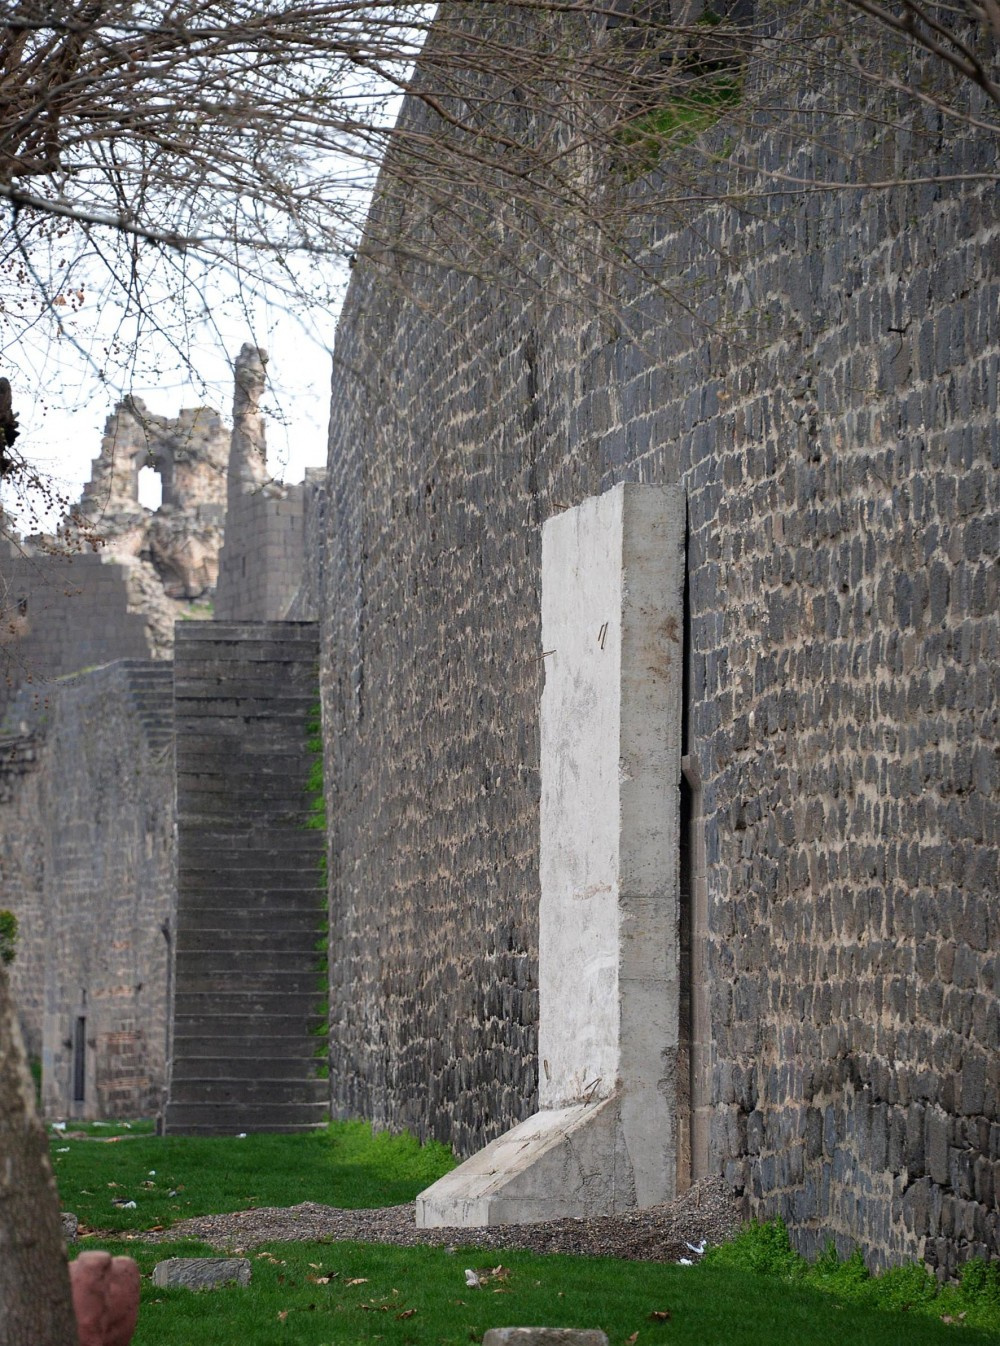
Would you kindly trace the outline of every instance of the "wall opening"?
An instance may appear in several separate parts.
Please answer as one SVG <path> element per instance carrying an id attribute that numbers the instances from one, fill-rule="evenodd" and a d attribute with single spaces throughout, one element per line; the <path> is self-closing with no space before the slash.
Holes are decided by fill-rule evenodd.
<path id="1" fill-rule="evenodd" d="M 147 465 L 141 468 L 138 473 L 138 484 L 137 491 L 139 503 L 146 508 L 155 511 L 159 509 L 163 502 L 163 483 L 159 472 L 155 467 Z"/>
<path id="2" fill-rule="evenodd" d="M 73 1044 L 72 1085 L 72 1099 L 75 1104 L 85 1103 L 86 1058 L 86 1018 L 82 1016 L 77 1016 L 74 1023 Z"/>
<path id="3" fill-rule="evenodd" d="M 693 1179 L 692 1141 L 692 1004 L 691 934 L 692 914 L 690 834 L 691 830 L 692 790 L 686 775 L 682 772 L 680 786 L 680 805 L 678 859 L 678 900 L 679 910 L 678 933 L 678 974 L 679 978 L 678 1023 L 677 1115 L 678 1121 L 677 1164 L 677 1187 L 679 1192 L 686 1190 Z"/>
<path id="4" fill-rule="evenodd" d="M 708 971 L 708 903 L 702 787 L 698 758 L 694 751 L 692 724 L 693 665 L 694 661 L 690 588 L 690 525 L 685 530 L 683 602 L 683 672 L 681 722 L 681 765 L 679 847 L 679 934 L 680 1016 L 679 1089 L 685 1107 L 679 1107 L 678 1182 L 679 1189 L 709 1174 L 709 1133 L 711 1094 L 711 1028 Z"/>

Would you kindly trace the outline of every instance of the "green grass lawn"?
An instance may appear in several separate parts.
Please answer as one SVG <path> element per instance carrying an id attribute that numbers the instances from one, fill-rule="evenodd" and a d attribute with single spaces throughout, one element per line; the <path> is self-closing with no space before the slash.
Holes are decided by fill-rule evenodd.
<path id="1" fill-rule="evenodd" d="M 217 1252 L 199 1243 L 144 1244 L 128 1237 L 128 1231 L 168 1224 L 187 1215 L 239 1210 L 252 1205 L 291 1205 L 306 1199 L 358 1209 L 407 1201 L 454 1162 L 441 1146 L 420 1147 L 411 1137 L 372 1136 L 367 1126 L 350 1122 L 304 1136 L 257 1136 L 203 1140 L 147 1136 L 107 1144 L 52 1135 L 63 1205 L 91 1225 L 120 1232 L 120 1240 L 84 1238 L 80 1248 L 99 1246 L 136 1257 L 143 1272 L 143 1299 L 135 1346 L 350 1346 L 380 1342 L 390 1346 L 453 1346 L 478 1341 L 490 1326 L 539 1324 L 604 1328 L 614 1346 L 838 1346 L 930 1346 L 958 1339 L 970 1346 L 985 1346 L 1000 1339 L 1000 1281 L 995 1268 L 980 1268 L 965 1285 L 940 1292 L 932 1277 L 915 1266 L 870 1279 L 858 1258 L 842 1263 L 829 1256 L 811 1268 L 792 1252 L 782 1225 L 755 1226 L 693 1267 L 574 1257 L 325 1242 L 271 1244 L 247 1252 L 253 1267 L 252 1285 L 199 1292 L 157 1289 L 149 1279 L 154 1263 L 170 1256 L 214 1256 Z M 479 1289 L 466 1285 L 465 1268 L 503 1268 Z M 111 1205 L 114 1196 L 137 1203 L 133 1210 Z"/>
<path id="2" fill-rule="evenodd" d="M 881 1309 L 840 1299 L 809 1286 L 720 1265 L 679 1266 L 509 1252 L 502 1255 L 421 1247 L 412 1249 L 350 1243 L 271 1244 L 251 1252 L 252 1285 L 197 1292 L 157 1289 L 144 1277 L 143 1300 L 135 1346 L 337 1346 L 382 1342 L 389 1346 L 459 1346 L 478 1341 L 490 1326 L 539 1325 L 604 1328 L 613 1345 L 756 1346 L 928 1346 L 958 1340 L 971 1346 L 997 1342 L 996 1331 L 944 1324 L 939 1314 Z M 154 1247 L 131 1243 L 107 1247 L 137 1257 L 145 1274 L 164 1256 L 211 1254 L 195 1243 Z M 507 1274 L 477 1290 L 466 1287 L 464 1268 L 501 1265 Z"/>
<path id="3" fill-rule="evenodd" d="M 372 1135 L 369 1125 L 350 1121 L 306 1134 L 205 1138 L 161 1137 L 124 1132 L 126 1138 L 103 1141 L 109 1132 L 90 1129 L 95 1138 L 77 1139 L 55 1132 L 50 1134 L 50 1147 L 64 1207 L 74 1212 L 85 1227 L 106 1230 L 165 1228 L 186 1217 L 266 1206 L 289 1206 L 308 1200 L 345 1208 L 371 1208 L 407 1202 L 455 1164 L 449 1150 L 438 1144 L 421 1145 L 411 1136 Z M 134 1209 L 121 1204 L 134 1201 Z"/>

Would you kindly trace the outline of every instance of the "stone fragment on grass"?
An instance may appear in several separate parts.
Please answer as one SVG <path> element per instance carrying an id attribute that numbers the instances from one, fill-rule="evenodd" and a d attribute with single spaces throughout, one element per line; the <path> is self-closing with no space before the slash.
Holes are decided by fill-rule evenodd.
<path id="1" fill-rule="evenodd" d="M 212 1288 L 234 1281 L 243 1286 L 249 1285 L 251 1278 L 251 1262 L 244 1258 L 173 1258 L 157 1263 L 153 1270 L 153 1283 L 159 1287 L 180 1286 L 194 1290 Z"/>
<path id="2" fill-rule="evenodd" d="M 545 1327 L 505 1327 L 490 1329 L 484 1334 L 482 1346 L 608 1346 L 608 1338 L 601 1329 L 580 1329 Z"/>
<path id="3" fill-rule="evenodd" d="M 129 1346 L 136 1327 L 140 1300 L 140 1273 L 137 1263 L 131 1258 L 122 1256 L 112 1257 L 107 1251 L 87 1250 L 68 1266 L 79 1346 Z"/>
<path id="4" fill-rule="evenodd" d="M 64 1241 L 69 1244 L 77 1241 L 79 1224 L 78 1218 L 74 1213 L 68 1212 L 61 1212 L 62 1230 Z"/>

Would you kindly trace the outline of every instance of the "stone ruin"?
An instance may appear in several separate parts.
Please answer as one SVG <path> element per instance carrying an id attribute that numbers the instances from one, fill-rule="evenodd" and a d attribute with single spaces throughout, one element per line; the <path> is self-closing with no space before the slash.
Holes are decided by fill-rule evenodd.
<path id="1" fill-rule="evenodd" d="M 120 402 L 106 424 L 101 449 L 77 509 L 99 532 L 109 555 L 135 557 L 154 566 L 166 597 L 178 603 L 203 599 L 215 589 L 225 514 L 230 432 L 218 413 L 208 408 L 183 409 L 175 419 L 152 414 L 141 399 L 132 397 Z M 139 473 L 144 466 L 154 469 L 162 482 L 162 504 L 153 513 L 138 502 Z"/>
<path id="2" fill-rule="evenodd" d="M 308 485 L 284 485 L 268 475 L 264 417 L 259 404 L 265 388 L 266 351 L 246 343 L 236 360 L 232 430 L 217 411 L 204 407 L 182 409 L 175 418 L 154 414 L 137 396 L 121 400 L 107 420 L 99 452 L 79 502 L 66 513 L 54 536 L 0 537 L 0 717 L 20 686 L 40 689 L 57 678 L 119 659 L 171 659 L 175 622 L 216 616 L 224 620 L 280 620 L 288 613 L 303 583 L 307 499 L 317 495 L 317 473 L 308 474 Z M 162 485 L 162 503 L 152 511 L 139 501 L 139 480 L 144 467 L 157 472 Z"/>

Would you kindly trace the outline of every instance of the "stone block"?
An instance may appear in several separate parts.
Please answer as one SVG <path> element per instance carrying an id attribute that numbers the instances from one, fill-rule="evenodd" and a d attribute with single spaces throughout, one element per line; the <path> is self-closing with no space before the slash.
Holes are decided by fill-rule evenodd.
<path id="1" fill-rule="evenodd" d="M 505 1327 L 488 1329 L 483 1337 L 483 1346 L 608 1346 L 608 1337 L 602 1330 L 543 1327 Z"/>
<path id="2" fill-rule="evenodd" d="M 194 1290 L 214 1288 L 232 1282 L 245 1287 L 251 1283 L 251 1262 L 245 1258 L 205 1258 L 173 1258 L 157 1263 L 154 1267 L 152 1277 L 154 1284 L 160 1287 L 182 1287 Z"/>

